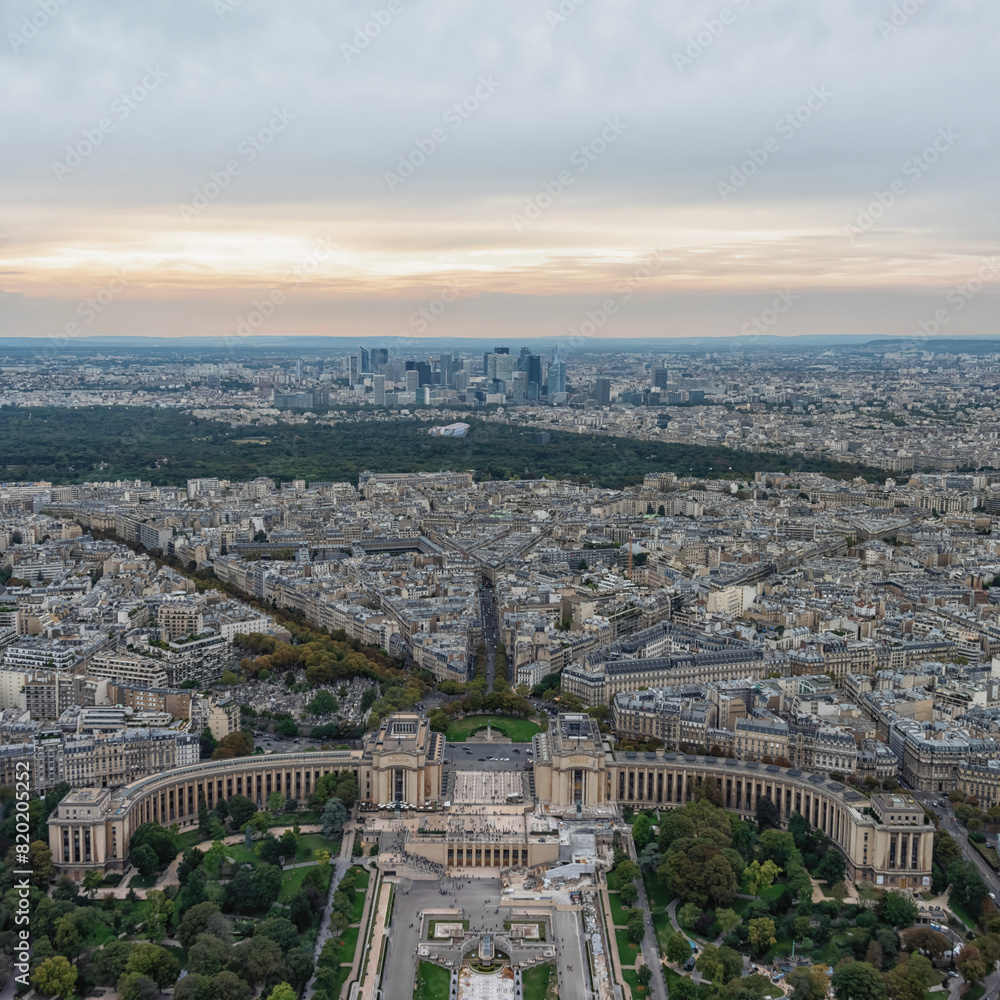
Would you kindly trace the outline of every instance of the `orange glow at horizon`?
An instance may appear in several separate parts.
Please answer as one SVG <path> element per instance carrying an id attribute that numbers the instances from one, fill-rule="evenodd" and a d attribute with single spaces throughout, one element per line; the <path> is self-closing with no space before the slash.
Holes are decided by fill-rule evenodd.
<path id="1" fill-rule="evenodd" d="M 419 297 L 448 282 L 458 282 L 468 294 L 491 293 L 534 296 L 608 293 L 645 265 L 651 265 L 642 283 L 646 291 L 720 293 L 770 291 L 776 288 L 862 289 L 947 287 L 968 277 L 982 262 L 985 248 L 949 245 L 944 238 L 900 230 L 865 234 L 852 246 L 843 232 L 843 213 L 834 208 L 802 220 L 782 207 L 764 217 L 759 210 L 735 216 L 731 205 L 672 208 L 586 206 L 554 211 L 520 233 L 511 225 L 509 204 L 475 202 L 442 214 L 437 207 L 403 210 L 388 218 L 384 206 L 342 205 L 218 206 L 186 225 L 169 208 L 119 211 L 23 206 L 8 213 L 7 237 L 0 245 L 0 289 L 30 297 L 64 299 L 86 294 L 123 272 L 129 284 L 124 299 L 147 300 L 179 296 L 194 301 L 238 299 L 266 288 L 293 286 L 304 301 L 329 302 Z"/>

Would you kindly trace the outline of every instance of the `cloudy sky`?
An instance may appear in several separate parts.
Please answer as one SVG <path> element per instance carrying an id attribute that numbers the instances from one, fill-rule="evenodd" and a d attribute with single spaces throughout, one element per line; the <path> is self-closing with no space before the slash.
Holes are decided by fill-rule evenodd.
<path id="1" fill-rule="evenodd" d="M 1000 273 L 997 148 L 1000 5 L 993 0 L 746 0 L 670 3 L 647 0 L 345 0 L 8 0 L 0 6 L 0 122 L 0 336 L 230 335 L 254 312 L 270 312 L 258 332 L 390 338 L 399 336 L 564 337 L 573 333 L 628 337 L 735 336 L 761 326 L 769 334 L 909 335 L 934 322 L 947 334 L 995 334 Z M 779 297 L 791 304 L 779 315 L 767 309 Z"/>

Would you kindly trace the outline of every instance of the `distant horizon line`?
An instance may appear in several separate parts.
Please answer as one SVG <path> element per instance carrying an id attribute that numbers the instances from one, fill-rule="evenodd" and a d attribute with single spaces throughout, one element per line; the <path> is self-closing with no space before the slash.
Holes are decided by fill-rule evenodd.
<path id="1" fill-rule="evenodd" d="M 941 334 L 929 337 L 906 334 L 765 334 L 752 336 L 716 334 L 645 337 L 577 337 L 570 349 L 578 348 L 581 341 L 591 344 L 626 344 L 695 343 L 703 341 L 746 343 L 749 347 L 764 342 L 775 344 L 800 341 L 873 343 L 882 342 L 910 342 L 914 345 L 942 342 L 1000 342 L 999 334 Z M 201 343 L 223 342 L 232 348 L 232 338 L 221 335 L 192 336 L 188 335 L 80 335 L 60 344 L 61 349 L 69 348 L 72 344 L 85 342 L 89 344 L 134 342 Z M 354 344 L 373 343 L 388 344 L 399 339 L 394 334 L 385 337 L 367 336 L 355 337 L 325 334 L 290 334 L 286 335 L 265 335 L 240 338 L 240 347 L 280 344 L 291 341 L 334 341 Z M 516 338 L 500 336 L 407 337 L 409 343 L 552 343 L 560 347 L 561 336 L 546 337 L 532 336 Z M 52 340 L 52 335 L 0 335 L 0 344 L 34 344 Z"/>

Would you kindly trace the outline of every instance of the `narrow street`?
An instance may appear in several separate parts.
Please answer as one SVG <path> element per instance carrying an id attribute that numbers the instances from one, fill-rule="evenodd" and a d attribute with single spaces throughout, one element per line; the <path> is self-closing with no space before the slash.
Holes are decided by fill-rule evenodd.
<path id="1" fill-rule="evenodd" d="M 487 682 L 486 693 L 492 692 L 495 678 L 495 660 L 496 646 L 499 640 L 497 611 L 492 587 L 484 587 L 480 594 L 480 601 L 483 635 L 483 639 L 487 652 L 487 663 L 486 678 Z"/>
<path id="2" fill-rule="evenodd" d="M 650 907 L 647 899 L 643 882 L 641 878 L 636 882 L 639 894 L 636 905 L 645 911 L 645 932 L 641 945 L 641 949 L 644 963 L 652 970 L 653 976 L 647 995 L 662 1000 L 667 1000 L 667 991 L 655 933 L 650 915 Z M 613 934 L 611 939 L 613 947 L 614 939 Z"/>

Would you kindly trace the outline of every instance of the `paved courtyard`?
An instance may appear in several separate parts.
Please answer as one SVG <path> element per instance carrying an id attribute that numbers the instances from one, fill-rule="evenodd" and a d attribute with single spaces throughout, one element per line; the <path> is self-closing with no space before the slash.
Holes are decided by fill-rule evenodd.
<path id="1" fill-rule="evenodd" d="M 420 944 L 434 948 L 433 942 L 419 937 L 425 925 L 425 911 L 461 910 L 451 917 L 427 915 L 426 919 L 468 920 L 470 932 L 507 934 L 503 925 L 512 917 L 511 907 L 503 905 L 499 878 L 447 878 L 439 880 L 400 880 L 397 887 L 383 981 L 393 985 L 393 997 L 412 997 Z M 580 913 L 576 909 L 551 910 L 560 1000 L 590 1000 L 591 990 L 583 942 L 583 927 Z M 501 982 L 479 982 L 497 977 L 470 977 L 469 988 L 477 991 L 464 994 L 460 1000 L 492 1000 L 513 995 L 513 979 L 510 993 L 477 992 L 503 988 Z M 525 920 L 519 913 L 515 919 Z M 514 905 L 524 905 L 519 899 Z"/>
<path id="2" fill-rule="evenodd" d="M 482 803 L 501 804 L 511 801 L 514 797 L 523 798 L 523 771 L 463 771 L 456 773 L 455 782 L 454 803 Z"/>
<path id="3" fill-rule="evenodd" d="M 463 966 L 459 974 L 458 1000 L 512 1000 L 515 995 L 515 986 L 513 970 L 507 968 L 496 974 L 484 975 L 476 973 L 467 966 Z"/>

